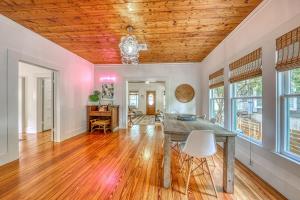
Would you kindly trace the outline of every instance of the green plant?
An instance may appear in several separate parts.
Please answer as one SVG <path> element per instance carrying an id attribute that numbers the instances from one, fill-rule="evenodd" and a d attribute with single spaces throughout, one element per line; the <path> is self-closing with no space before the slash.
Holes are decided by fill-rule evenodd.
<path id="1" fill-rule="evenodd" d="M 96 90 L 92 93 L 94 94 L 89 95 L 89 100 L 92 102 L 98 102 L 100 100 L 101 92 L 98 90 Z"/>

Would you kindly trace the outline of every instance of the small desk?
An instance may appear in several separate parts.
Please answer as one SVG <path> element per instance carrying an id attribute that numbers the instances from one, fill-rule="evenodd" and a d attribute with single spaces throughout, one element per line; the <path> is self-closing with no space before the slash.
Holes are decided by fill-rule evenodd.
<path id="1" fill-rule="evenodd" d="M 225 192 L 229 193 L 233 193 L 234 189 L 234 177 L 235 143 L 235 138 L 236 134 L 225 129 L 219 126 L 213 124 L 208 121 L 202 119 L 198 119 L 195 121 L 183 121 L 177 120 L 177 115 L 173 114 L 165 114 L 163 120 L 164 142 L 164 148 L 163 157 L 164 161 L 163 172 L 163 185 L 165 188 L 169 188 L 171 183 L 171 140 L 181 141 L 185 141 L 192 130 L 213 130 L 215 134 L 217 142 L 223 142 L 224 144 L 223 172 L 223 188 Z"/>
<path id="2" fill-rule="evenodd" d="M 118 128 L 119 124 L 119 106 L 115 105 L 114 106 L 110 106 L 108 111 L 98 111 L 98 106 L 87 106 L 87 123 L 88 131 L 91 131 L 91 127 L 90 120 L 95 119 L 109 119 L 111 122 L 111 126 L 110 124 L 112 131 L 113 131 Z"/>

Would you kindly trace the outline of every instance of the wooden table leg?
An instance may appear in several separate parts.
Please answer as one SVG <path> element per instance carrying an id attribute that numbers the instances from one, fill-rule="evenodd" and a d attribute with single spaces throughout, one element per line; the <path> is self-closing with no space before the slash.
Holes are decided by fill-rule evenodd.
<path id="1" fill-rule="evenodd" d="M 228 137 L 227 136 L 226 141 L 224 144 L 223 167 L 223 188 L 225 192 L 229 193 L 233 193 L 234 191 L 234 169 L 235 151 L 235 137 Z"/>
<path id="2" fill-rule="evenodd" d="M 164 188 L 169 188 L 171 184 L 171 149 L 170 145 L 171 143 L 170 139 L 170 135 L 166 134 L 164 136 L 164 145 L 163 150 L 164 148 L 163 157 L 164 161 L 163 170 L 163 184 Z"/>

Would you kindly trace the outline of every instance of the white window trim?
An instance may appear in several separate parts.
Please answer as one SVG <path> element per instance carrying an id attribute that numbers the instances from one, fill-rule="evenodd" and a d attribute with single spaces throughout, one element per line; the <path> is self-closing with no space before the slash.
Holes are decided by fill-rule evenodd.
<path id="1" fill-rule="evenodd" d="M 277 114 L 278 114 L 278 119 L 277 121 L 279 122 L 277 128 L 278 129 L 277 134 L 277 140 L 278 138 L 277 145 L 277 149 L 278 153 L 279 153 L 294 160 L 298 162 L 300 161 L 300 156 L 294 154 L 288 151 L 287 150 L 286 141 L 286 137 L 288 134 L 288 113 L 287 115 L 288 109 L 288 104 L 287 99 L 291 97 L 299 97 L 300 99 L 300 94 L 289 94 L 290 90 L 290 78 L 289 71 L 285 71 L 287 72 L 281 72 L 282 74 L 278 73 L 277 78 L 278 82 L 276 83 L 278 84 L 277 89 L 279 98 L 278 106 L 277 106 L 279 110 Z"/>
<path id="2" fill-rule="evenodd" d="M 212 106 L 212 101 L 217 100 L 223 100 L 224 104 L 224 108 L 225 106 L 225 98 L 223 97 L 214 97 L 213 99 L 212 95 L 213 97 L 212 93 L 213 89 L 216 89 L 214 88 L 210 89 L 209 90 L 209 119 L 213 118 L 212 109 L 213 111 Z M 224 127 L 225 121 L 223 121 L 223 124 L 217 123 L 215 124 L 221 125 L 219 126 Z M 225 118 L 225 112 L 223 109 L 223 114 Z M 225 90 L 224 86 L 219 86 L 224 88 L 223 89 L 225 92 Z M 224 95 L 224 92 L 223 93 Z"/>
<path id="3" fill-rule="evenodd" d="M 237 134 L 237 136 L 246 140 L 249 142 L 251 142 L 260 146 L 262 146 L 262 141 L 257 140 L 251 137 L 244 135 L 245 134 L 240 134 L 240 132 L 236 131 L 234 128 L 234 124 L 235 118 L 233 110 L 234 108 L 234 100 L 245 99 L 261 99 L 262 101 L 262 97 L 245 97 L 237 98 L 239 97 L 235 97 L 231 99 L 231 109 L 232 107 L 231 114 L 231 120 L 233 123 L 231 125 L 231 131 Z"/>
<path id="4" fill-rule="evenodd" d="M 129 102 L 128 102 L 130 106 L 132 106 L 131 103 L 131 96 L 134 96 L 132 95 L 136 96 L 136 101 L 135 99 L 136 103 L 136 108 L 140 107 L 139 106 L 139 102 L 138 104 L 139 100 L 139 94 L 137 93 L 135 94 L 129 94 Z"/>
<path id="5" fill-rule="evenodd" d="M 235 100 L 244 99 L 261 99 L 262 101 L 262 96 L 247 96 L 235 97 L 234 95 L 235 91 L 235 87 L 234 83 L 232 84 L 230 84 L 231 98 L 231 112 L 230 110 L 231 116 L 231 123 L 232 121 L 230 128 L 232 132 L 236 133 L 238 137 L 243 139 L 256 145 L 261 146 L 262 146 L 262 141 L 259 141 L 251 137 L 247 136 L 243 134 L 242 134 L 234 129 L 235 118 L 234 113 L 234 102 Z M 263 110 L 263 105 L 262 108 Z"/>

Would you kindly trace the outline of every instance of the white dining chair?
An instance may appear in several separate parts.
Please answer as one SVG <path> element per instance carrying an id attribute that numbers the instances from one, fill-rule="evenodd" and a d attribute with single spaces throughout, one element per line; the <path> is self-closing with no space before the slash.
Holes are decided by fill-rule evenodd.
<path id="1" fill-rule="evenodd" d="M 191 172 L 195 170 L 193 168 L 196 164 L 196 168 L 201 167 L 202 167 L 203 172 L 208 174 L 212 182 L 212 183 L 216 197 L 218 197 L 215 185 L 208 165 L 207 158 L 212 156 L 217 152 L 215 136 L 212 130 L 193 130 L 188 137 L 186 143 L 182 149 L 182 153 L 186 154 L 188 158 L 183 161 L 188 163 L 188 174 L 185 191 L 185 195 L 186 193 L 187 195 Z M 196 159 L 201 161 L 200 166 L 195 163 Z M 206 171 L 205 169 L 206 166 Z"/>

